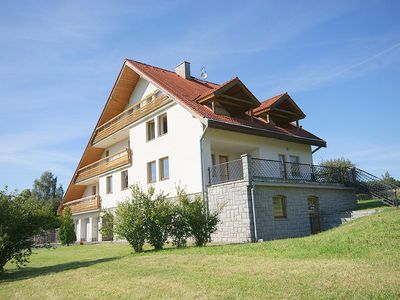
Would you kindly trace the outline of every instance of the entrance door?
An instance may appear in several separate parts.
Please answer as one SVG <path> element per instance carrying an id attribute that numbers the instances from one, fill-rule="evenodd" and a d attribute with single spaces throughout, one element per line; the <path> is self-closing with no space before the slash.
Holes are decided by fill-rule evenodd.
<path id="1" fill-rule="evenodd" d="M 313 196 L 309 196 L 311 197 L 308 197 L 308 210 L 310 223 L 311 229 L 311 233 L 314 234 L 318 233 L 321 231 L 320 218 L 319 205 L 319 201 L 318 197 Z"/>

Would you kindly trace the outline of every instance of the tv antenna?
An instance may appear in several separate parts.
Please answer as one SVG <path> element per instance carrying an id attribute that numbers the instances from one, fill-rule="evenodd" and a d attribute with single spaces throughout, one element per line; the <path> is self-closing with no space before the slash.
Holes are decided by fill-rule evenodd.
<path id="1" fill-rule="evenodd" d="M 204 66 L 202 66 L 201 69 L 201 73 L 200 75 L 203 80 L 207 79 L 208 75 L 206 71 Z"/>

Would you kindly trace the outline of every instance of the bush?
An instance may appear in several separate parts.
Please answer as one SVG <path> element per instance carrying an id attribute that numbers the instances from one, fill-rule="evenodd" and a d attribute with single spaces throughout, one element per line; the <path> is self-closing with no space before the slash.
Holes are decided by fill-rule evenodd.
<path id="1" fill-rule="evenodd" d="M 102 235 L 102 240 L 105 241 L 113 240 L 114 230 L 114 217 L 111 211 L 104 210 L 103 213 L 104 213 L 101 218 L 102 222 L 102 226 L 101 227 L 100 232 Z"/>
<path id="2" fill-rule="evenodd" d="M 66 207 L 64 211 L 62 216 L 60 218 L 60 223 L 59 238 L 61 242 L 62 245 L 66 245 L 68 246 L 76 241 L 76 236 L 74 228 L 74 224 L 70 207 Z"/>
<path id="3" fill-rule="evenodd" d="M 122 202 L 118 203 L 116 210 L 115 223 L 114 230 L 117 235 L 121 237 L 126 239 L 133 248 L 135 252 L 142 252 L 146 237 L 145 233 L 146 217 L 145 208 L 146 210 L 147 195 L 141 191 L 139 187 L 136 185 L 132 187 L 131 196 L 129 200 Z"/>
<path id="4" fill-rule="evenodd" d="M 168 237 L 168 234 L 170 230 L 172 217 L 172 207 L 170 203 L 163 194 L 158 194 L 155 200 L 151 200 L 154 194 L 154 189 L 149 189 L 146 199 L 146 208 L 145 212 L 146 216 L 146 225 L 145 229 L 146 235 L 146 240 L 157 250 L 161 250 Z"/>
<path id="5" fill-rule="evenodd" d="M 0 272 L 3 271 L 4 265 L 10 260 L 15 263 L 17 267 L 25 266 L 28 262 L 34 245 L 33 236 L 42 232 L 42 230 L 53 229 L 58 226 L 57 218 L 53 214 L 51 205 L 44 205 L 37 200 L 33 198 L 28 190 L 23 191 L 19 194 L 15 193 L 9 193 L 6 189 L 0 192 Z"/>
<path id="6" fill-rule="evenodd" d="M 217 225 L 220 221 L 218 216 L 219 212 L 216 211 L 211 213 L 207 211 L 207 208 L 201 197 L 196 197 L 192 202 L 188 197 L 183 194 L 181 197 L 181 201 L 183 208 L 185 217 L 190 229 L 190 235 L 194 238 L 196 246 L 205 246 L 210 239 L 212 234 L 217 230 Z"/>
<path id="7" fill-rule="evenodd" d="M 187 203 L 189 200 L 187 195 L 182 191 L 178 190 L 178 202 L 172 205 L 172 212 L 171 223 L 170 227 L 169 234 L 172 240 L 173 245 L 180 247 L 186 247 L 187 240 L 190 236 L 190 225 L 189 225 L 183 204 L 183 202 Z"/>
<path id="8" fill-rule="evenodd" d="M 173 204 L 161 193 L 155 195 L 153 187 L 146 192 L 144 192 L 135 184 L 132 188 L 131 197 L 124 202 L 120 202 L 117 206 L 115 220 L 115 232 L 121 237 L 126 239 L 132 246 L 137 253 L 143 251 L 143 246 L 146 241 L 157 250 L 162 249 L 169 235 L 172 238 L 173 244 L 179 247 L 186 246 L 186 242 L 189 237 L 193 237 L 197 246 L 204 246 L 208 241 L 212 233 L 216 231 L 216 227 L 219 221 L 218 212 L 208 213 L 205 205 L 200 196 L 191 201 L 186 193 L 178 189 L 178 193 L 177 202 Z"/>

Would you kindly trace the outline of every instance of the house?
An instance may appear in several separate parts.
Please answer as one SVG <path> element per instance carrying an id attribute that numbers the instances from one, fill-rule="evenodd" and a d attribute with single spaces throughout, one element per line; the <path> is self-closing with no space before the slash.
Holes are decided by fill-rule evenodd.
<path id="1" fill-rule="evenodd" d="M 102 209 L 115 208 L 118 202 L 130 195 L 129 186 L 137 182 L 145 189 L 150 185 L 171 195 L 175 195 L 177 186 L 185 188 L 188 193 L 202 195 L 210 209 L 220 208 L 222 221 L 213 237 L 214 242 L 241 242 L 307 235 L 329 227 L 327 217 L 354 208 L 356 204 L 354 189 L 343 184 L 343 178 L 347 174 L 313 164 L 313 152 L 326 145 L 325 141 L 301 127 L 300 120 L 305 118 L 304 112 L 287 93 L 260 102 L 237 76 L 221 85 L 193 77 L 190 71 L 190 63 L 184 62 L 177 66 L 174 72 L 127 59 L 123 65 L 71 181 L 60 206 L 60 212 L 67 206 L 71 207 L 78 239 L 82 241 L 100 241 L 113 237 L 102 237 L 99 231 L 102 221 Z"/>

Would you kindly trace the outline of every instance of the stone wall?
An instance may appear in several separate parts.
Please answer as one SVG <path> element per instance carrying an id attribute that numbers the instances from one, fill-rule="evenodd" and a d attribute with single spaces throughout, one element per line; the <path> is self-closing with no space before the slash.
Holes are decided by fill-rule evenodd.
<path id="1" fill-rule="evenodd" d="M 221 222 L 218 226 L 217 232 L 212 235 L 212 242 L 233 243 L 249 242 L 255 240 L 251 191 L 253 185 L 257 235 L 257 239 L 268 240 L 303 236 L 311 234 L 311 228 L 308 210 L 308 197 L 314 196 L 319 198 L 321 229 L 324 230 L 340 224 L 343 213 L 350 211 L 357 207 L 356 197 L 353 189 L 338 185 L 328 185 L 313 183 L 257 182 L 252 179 L 252 172 L 251 157 L 247 155 L 242 155 L 243 169 L 243 179 L 235 181 L 212 185 L 208 187 L 208 202 L 210 211 L 219 210 Z M 282 195 L 286 197 L 286 207 L 287 219 L 273 219 L 272 197 L 276 195 Z"/>
<path id="2" fill-rule="evenodd" d="M 356 200 L 354 190 L 346 188 L 338 187 L 317 186 L 315 187 L 304 185 L 300 186 L 287 184 L 278 186 L 268 185 L 267 186 L 257 185 L 254 193 L 255 197 L 257 237 L 266 240 L 304 236 L 311 234 L 310 222 L 308 212 L 308 204 L 307 200 L 309 196 L 316 196 L 319 200 L 321 220 L 321 229 L 324 230 L 331 227 L 332 219 L 338 218 L 339 221 L 342 212 L 350 211 L 356 207 Z M 274 219 L 272 207 L 272 197 L 276 195 L 282 195 L 286 197 L 287 219 Z"/>
<path id="3" fill-rule="evenodd" d="M 208 189 L 208 195 L 209 211 L 220 210 L 220 216 L 221 222 L 218 226 L 217 232 L 212 235 L 212 242 L 233 243 L 252 242 L 252 220 L 250 196 L 248 186 L 248 182 L 244 180 L 229 182 L 210 186 Z"/>

